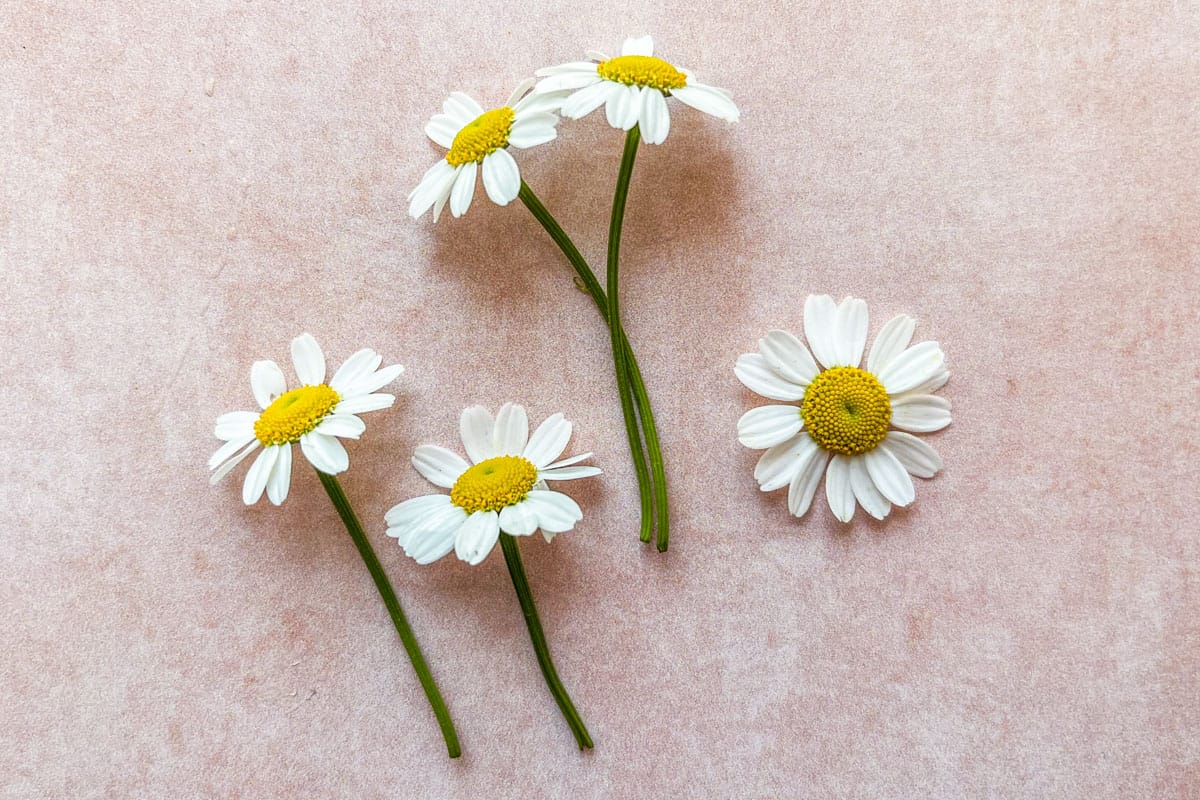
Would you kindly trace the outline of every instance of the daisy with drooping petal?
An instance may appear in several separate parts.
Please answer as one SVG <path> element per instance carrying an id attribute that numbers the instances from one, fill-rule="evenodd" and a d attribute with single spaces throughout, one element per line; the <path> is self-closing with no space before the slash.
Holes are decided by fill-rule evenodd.
<path id="1" fill-rule="evenodd" d="M 468 209 L 473 199 L 478 172 L 482 172 L 484 187 L 492 201 L 503 207 L 517 197 L 521 186 L 520 171 L 508 148 L 525 149 L 552 141 L 556 136 L 557 116 L 555 112 L 561 102 L 561 94 L 530 94 L 534 82 L 531 78 L 517 87 L 505 106 L 485 111 L 474 99 L 462 92 L 453 92 L 443 104 L 443 113 L 433 116 L 424 131 L 435 143 L 448 149 L 445 157 L 429 169 L 409 196 L 409 214 L 417 219 L 432 207 L 434 223 L 448 201 L 453 217 L 461 217 Z"/>
<path id="2" fill-rule="evenodd" d="M 627 131 L 638 125 L 643 139 L 650 144 L 659 144 L 666 140 L 670 126 L 670 115 L 665 98 L 673 96 L 693 108 L 730 122 L 738 122 L 739 112 L 728 91 L 696 82 L 688 70 L 677 67 L 653 55 L 652 36 L 625 39 L 620 56 L 611 59 L 601 53 L 588 52 L 589 60 L 540 69 L 535 73 L 540 79 L 534 93 L 572 92 L 561 104 L 561 114 L 572 119 L 580 119 L 604 104 L 609 125 Z"/>
<path id="3" fill-rule="evenodd" d="M 591 737 L 556 672 L 521 561 L 516 536 L 529 536 L 540 528 L 546 540 L 571 529 L 583 516 L 578 504 L 566 495 L 547 488 L 547 482 L 590 477 L 602 473 L 597 467 L 578 464 L 591 456 L 591 452 L 559 460 L 570 438 L 573 426 L 558 412 L 547 419 L 530 436 L 527 413 L 522 406 L 509 403 L 501 407 L 495 418 L 480 405 L 464 409 L 460 418 L 460 435 L 471 464 L 449 449 L 428 445 L 417 447 L 411 463 L 432 484 L 451 491 L 447 494 L 426 495 L 402 502 L 386 512 L 387 534 L 397 538 L 405 553 L 423 565 L 438 560 L 454 549 L 458 558 L 474 566 L 482 562 L 499 540 L 543 675 L 581 750 L 592 747 Z"/>
<path id="4" fill-rule="evenodd" d="M 397 364 L 380 369 L 383 357 L 371 349 L 358 350 L 339 368 L 327 385 L 325 356 L 312 335 L 305 333 L 291 341 L 291 356 L 301 387 L 288 391 L 281 369 L 271 360 L 255 361 L 251 370 L 251 388 L 262 412 L 230 412 L 218 418 L 215 434 L 226 443 L 209 460 L 214 485 L 260 446 L 263 450 L 249 470 L 243 486 L 243 503 L 254 505 L 265 490 L 271 502 L 279 506 L 289 494 L 292 462 L 292 445 L 297 443 L 314 469 L 371 574 L 436 717 L 451 759 L 461 756 L 461 750 L 449 712 L 390 583 L 335 474 L 348 469 L 348 456 L 337 437 L 358 439 L 366 427 L 356 414 L 391 407 L 395 397 L 376 391 L 397 378 L 405 369 Z"/>
<path id="5" fill-rule="evenodd" d="M 740 356 L 734 371 L 745 387 L 770 399 L 800 403 L 796 405 L 769 405 L 750 410 L 738 422 L 738 439 L 746 447 L 765 450 L 753 472 L 763 492 L 788 487 L 788 508 L 797 518 L 807 512 L 823 473 L 829 507 L 841 522 L 851 521 L 857 504 L 878 520 L 886 517 L 893 506 L 908 506 L 916 497 L 911 475 L 929 479 L 942 468 L 942 460 L 933 448 L 912 434 L 939 431 L 951 422 L 949 401 L 932 394 L 950 379 L 939 343 L 927 341 L 910 346 L 916 322 L 903 314 L 884 324 L 868 353 L 865 370 L 860 367 L 867 337 L 867 306 L 864 300 L 848 297 L 837 305 L 829 295 L 807 297 L 804 312 L 804 329 L 811 351 L 789 332 L 775 329 L 759 340 L 759 352 Z"/>
<path id="6" fill-rule="evenodd" d="M 211 483 L 216 483 L 259 447 L 264 448 L 252 465 L 243 484 L 243 501 L 247 506 L 256 503 L 265 491 L 272 504 L 280 505 L 288 495 L 292 466 L 292 444 L 299 444 L 305 457 L 318 470 L 334 476 L 348 468 L 348 456 L 339 438 L 358 439 L 366 428 L 356 414 L 391 407 L 395 396 L 376 391 L 397 378 L 405 368 L 398 364 L 379 369 L 383 357 L 368 348 L 351 355 L 326 385 L 326 357 L 313 337 L 306 333 L 291 341 L 292 361 L 302 386 L 288 391 L 283 373 L 273 360 L 255 361 L 251 371 L 251 388 L 262 412 L 239 411 L 225 414 L 218 418 L 214 434 L 226 443 L 210 457 Z"/>

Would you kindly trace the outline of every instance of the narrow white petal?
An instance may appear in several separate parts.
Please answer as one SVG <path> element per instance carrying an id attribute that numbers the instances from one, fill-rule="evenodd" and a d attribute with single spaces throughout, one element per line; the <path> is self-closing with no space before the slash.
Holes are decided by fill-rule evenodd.
<path id="1" fill-rule="evenodd" d="M 518 196 L 520 188 L 520 174 L 518 165 L 506 149 L 500 148 L 485 156 L 482 166 L 484 188 L 490 199 L 498 205 L 505 206 Z"/>
<path id="2" fill-rule="evenodd" d="M 230 467 L 234 466 L 253 449 L 246 446 L 258 441 L 251 435 L 251 436 L 227 441 L 209 458 L 208 465 L 209 470 L 218 468 L 237 455 L 236 459 Z M 210 482 L 214 483 L 219 479 L 214 475 Z M 247 448 L 246 453 L 238 453 L 243 448 Z M 221 475 L 227 474 L 227 469 Z"/>
<path id="3" fill-rule="evenodd" d="M 415 449 L 412 461 L 414 468 L 424 477 L 435 485 L 444 488 L 452 488 L 457 480 L 468 468 L 468 463 L 455 453 L 439 446 L 433 445 L 421 445 Z"/>
<path id="4" fill-rule="evenodd" d="M 214 433 L 217 438 L 226 441 L 237 439 L 244 439 L 254 436 L 254 424 L 258 419 L 260 414 L 256 412 L 237 411 L 223 414 L 217 419 L 214 429 Z"/>
<path id="5" fill-rule="evenodd" d="M 243 503 L 248 506 L 255 504 L 261 497 L 268 481 L 272 469 L 282 448 L 278 446 L 271 446 L 264 449 L 256 459 L 247 473 L 243 486 Z"/>
<path id="6" fill-rule="evenodd" d="M 548 94 L 580 89 L 602 80 L 596 71 L 596 64 L 590 64 L 590 71 L 578 71 L 566 72 L 546 77 L 539 81 L 534 90 L 540 94 Z"/>
<path id="7" fill-rule="evenodd" d="M 395 399 L 394 395 L 383 393 L 377 393 L 342 399 L 334 409 L 334 414 L 358 414 L 388 408 L 394 404 Z"/>
<path id="8" fill-rule="evenodd" d="M 462 92 L 452 92 L 444 104 L 443 109 L 446 113 L 465 123 L 472 121 L 485 113 L 483 108 L 470 96 Z"/>
<path id="9" fill-rule="evenodd" d="M 672 90 L 671 94 L 685 104 L 703 112 L 728 122 L 737 122 L 740 118 L 740 112 L 727 92 L 718 88 L 692 83 L 689 78 L 689 84 L 682 88 Z"/>
<path id="10" fill-rule="evenodd" d="M 781 330 L 772 330 L 759 340 L 759 351 L 770 367 L 782 377 L 802 387 L 806 387 L 815 378 L 819 371 L 816 363 L 806 347 L 791 333 Z"/>
<path id="11" fill-rule="evenodd" d="M 538 519 L 538 527 L 547 532 L 556 534 L 572 530 L 574 526 L 583 516 L 581 509 L 573 499 L 561 492 L 535 489 L 531 491 L 524 502 L 531 506 Z"/>
<path id="12" fill-rule="evenodd" d="M 785 379 L 772 369 L 762 355 L 754 353 L 740 355 L 735 366 L 735 376 L 750 390 L 770 399 L 790 401 L 802 400 L 805 392 L 804 387 Z"/>
<path id="13" fill-rule="evenodd" d="M 340 392 L 344 398 L 368 395 L 397 379 L 405 370 L 404 366 L 396 364 L 363 375 Z"/>
<path id="14" fill-rule="evenodd" d="M 834 516 L 842 522 L 847 523 L 853 518 L 855 507 L 855 499 L 850 480 L 848 457 L 841 455 L 834 455 L 830 461 L 826 474 L 826 496 Z"/>
<path id="15" fill-rule="evenodd" d="M 606 113 L 609 124 L 613 127 L 628 131 L 637 123 L 638 112 L 640 107 L 640 95 L 638 87 L 612 83 L 608 101 L 606 105 Z"/>
<path id="16" fill-rule="evenodd" d="M 665 98 L 660 90 L 652 88 L 643 88 L 641 95 L 641 106 L 639 116 L 639 126 L 642 137 L 648 144 L 660 144 L 664 142 L 669 132 L 670 126 L 670 117 Z"/>
<path id="17" fill-rule="evenodd" d="M 523 536 L 530 535 L 538 529 L 538 518 L 535 505 L 524 500 L 516 504 L 503 508 L 499 513 L 499 524 L 502 531 L 514 536 Z"/>
<path id="18" fill-rule="evenodd" d="M 464 510 L 451 504 L 447 503 L 432 509 L 421 518 L 405 529 L 395 528 L 388 531 L 395 536 L 407 555 L 423 565 L 431 563 L 445 556 L 453 550 L 458 535 L 468 518 Z"/>
<path id="19" fill-rule="evenodd" d="M 867 371 L 878 376 L 890 363 L 893 359 L 908 347 L 915 329 L 916 322 L 913 318 L 906 315 L 898 315 L 887 322 L 878 333 L 869 354 L 867 364 Z"/>
<path id="20" fill-rule="evenodd" d="M 450 204 L 451 212 L 454 217 L 461 217 L 467 212 L 472 201 L 476 181 L 478 162 L 470 162 L 460 167 L 450 195 Z"/>
<path id="21" fill-rule="evenodd" d="M 463 127 L 452 117 L 445 114 L 439 114 L 432 117 L 425 127 L 425 134 L 438 145 L 447 149 L 451 148 L 454 139 Z"/>
<path id="22" fill-rule="evenodd" d="M 534 432 L 525 448 L 523 456 L 541 470 L 559 457 L 566 447 L 572 432 L 572 424 L 560 413 L 555 413 L 544 421 Z"/>
<path id="23" fill-rule="evenodd" d="M 915 490 L 910 476 L 898 459 L 887 449 L 878 447 L 861 456 L 872 481 L 881 494 L 895 505 L 907 507 L 915 498 Z"/>
<path id="24" fill-rule="evenodd" d="M 246 445 L 245 449 L 235 455 L 215 469 L 213 473 L 210 477 L 210 485 L 214 485 L 231 472 L 240 463 L 260 446 L 258 439 L 253 439 Z"/>
<path id="25" fill-rule="evenodd" d="M 543 469 L 550 470 L 573 465 L 592 457 L 593 453 L 589 452 L 580 454 L 564 459 L 546 465 Z"/>
<path id="26" fill-rule="evenodd" d="M 287 391 L 286 382 L 282 372 L 277 364 L 270 360 L 261 360 L 254 363 L 251 370 L 251 387 L 256 401 L 262 409 L 266 408 L 278 397 Z"/>
<path id="27" fill-rule="evenodd" d="M 445 494 L 422 495 L 402 502 L 389 509 L 384 516 L 385 521 L 389 528 L 388 535 L 393 536 L 399 536 L 399 529 L 407 529 L 415 525 L 435 511 L 451 505 L 450 495 Z"/>
<path id="28" fill-rule="evenodd" d="M 495 421 L 492 440 L 492 450 L 495 455 L 506 455 L 521 456 L 528 442 L 529 428 L 526 410 L 519 404 L 507 403 L 499 409 Z"/>
<path id="29" fill-rule="evenodd" d="M 809 457 L 799 465 L 789 485 L 788 498 L 789 512 L 797 517 L 803 516 L 809 509 L 819 483 L 829 461 L 830 456 L 829 452 L 819 448 L 814 449 Z"/>
<path id="30" fill-rule="evenodd" d="M 348 455 L 344 447 L 338 439 L 314 431 L 302 436 L 300 440 L 301 449 L 305 456 L 315 468 L 330 475 L 336 475 L 348 469 Z"/>
<path id="31" fill-rule="evenodd" d="M 491 551 L 497 542 L 500 530 L 497 513 L 493 511 L 479 511 L 470 515 L 458 531 L 455 541 L 455 551 L 458 558 L 473 566 L 481 563 Z"/>
<path id="32" fill-rule="evenodd" d="M 472 463 L 479 463 L 493 457 L 498 454 L 494 451 L 493 438 L 494 421 L 490 413 L 483 407 L 477 405 L 464 409 L 460 416 L 460 436 L 466 452 Z"/>
<path id="33" fill-rule="evenodd" d="M 435 222 L 441 207 L 449 197 L 456 178 L 461 168 L 452 166 L 443 159 L 432 166 L 409 196 L 410 205 L 408 211 L 410 216 L 415 219 L 419 218 L 433 206 Z"/>
<path id="34" fill-rule="evenodd" d="M 545 469 L 537 471 L 539 480 L 572 480 L 596 476 L 602 474 L 602 470 L 593 466 L 577 466 L 573 467 L 563 467 L 555 469 Z"/>
<path id="35" fill-rule="evenodd" d="M 304 333 L 292 340 L 291 347 L 291 353 L 295 370 L 301 382 L 306 385 L 317 385 L 324 382 L 326 371 L 325 356 L 314 338 L 309 333 Z"/>
<path id="36" fill-rule="evenodd" d="M 866 302 L 858 298 L 846 297 L 837 308 L 835 333 L 837 365 L 858 367 L 861 362 L 867 336 L 868 322 L 868 311 Z"/>
<path id="37" fill-rule="evenodd" d="M 373 373 L 382 362 L 382 356 L 371 349 L 363 349 L 356 352 L 348 358 L 335 373 L 328 385 L 343 396 L 347 395 L 347 390 L 359 380 Z"/>
<path id="38" fill-rule="evenodd" d="M 765 449 L 781 443 L 800 432 L 804 424 L 797 406 L 768 405 L 749 410 L 740 419 L 737 425 L 738 440 L 742 445 L 754 449 Z"/>
<path id="39" fill-rule="evenodd" d="M 554 140 L 558 136 L 555 126 L 541 121 L 535 120 L 525 124 L 515 123 L 509 135 L 509 146 L 521 149 L 525 149 L 537 146 Z"/>
<path id="40" fill-rule="evenodd" d="M 811 295 L 806 299 L 804 311 L 804 330 L 811 351 L 817 361 L 826 368 L 837 365 L 836 324 L 837 306 L 829 295 Z"/>
<path id="41" fill-rule="evenodd" d="M 881 494 L 868 474 L 865 460 L 861 457 L 850 457 L 848 461 L 850 483 L 854 496 L 867 513 L 876 519 L 882 520 L 890 513 L 891 503 Z"/>
<path id="42" fill-rule="evenodd" d="M 909 391 L 938 374 L 942 370 L 944 362 L 944 353 L 937 342 L 925 341 L 908 348 L 891 360 L 887 367 L 876 375 L 888 393 L 893 396 Z"/>
<path id="43" fill-rule="evenodd" d="M 951 407 L 949 401 L 939 396 L 909 393 L 892 400 L 892 425 L 902 430 L 917 433 L 926 433 L 941 430 L 951 423 Z"/>
<path id="44" fill-rule="evenodd" d="M 292 446 L 288 444 L 280 446 L 278 456 L 266 485 L 266 491 L 269 501 L 276 506 L 281 505 L 288 495 L 289 491 L 292 468 Z"/>
<path id="45" fill-rule="evenodd" d="M 596 74 L 597 64 L 590 61 L 577 61 L 554 66 L 537 69 L 534 74 L 538 77 L 547 77 L 555 75 L 571 73 L 587 73 Z M 539 90 L 536 86 L 533 92 L 537 93 Z"/>
<path id="46" fill-rule="evenodd" d="M 922 440 L 910 434 L 899 431 L 889 431 L 881 446 L 891 452 L 910 474 L 923 478 L 930 478 L 943 468 L 943 462 L 936 450 Z"/>
<path id="47" fill-rule="evenodd" d="M 593 111 L 605 102 L 610 95 L 611 84 L 597 79 L 597 81 L 576 91 L 563 101 L 560 109 L 563 116 L 573 119 L 579 119 Z"/>
<path id="48" fill-rule="evenodd" d="M 365 423 L 357 417 L 349 414 L 331 414 L 321 421 L 314 430 L 317 433 L 328 436 L 333 436 L 352 439 L 359 439 L 365 430 Z"/>
<path id="49" fill-rule="evenodd" d="M 911 389 L 905 394 L 929 394 L 942 388 L 948 381 L 950 377 L 950 373 L 943 367 L 937 371 L 927 379 Z"/>
<path id="50" fill-rule="evenodd" d="M 545 113 L 553 114 L 557 113 L 569 90 L 540 93 L 534 92 L 526 95 L 513 109 L 515 113 L 514 125 L 531 115 L 539 115 Z M 557 124 L 557 117 L 554 123 Z"/>
<path id="51" fill-rule="evenodd" d="M 764 451 L 754 470 L 754 476 L 760 485 L 760 490 L 764 492 L 773 491 L 788 485 L 798 470 L 802 468 L 812 456 L 812 451 L 819 448 L 807 433 L 800 432 L 791 438 Z"/>
<path id="52" fill-rule="evenodd" d="M 651 36 L 647 35 L 640 37 L 630 37 L 625 40 L 621 52 L 622 56 L 636 55 L 645 56 L 653 56 L 653 40 Z"/>
<path id="53" fill-rule="evenodd" d="M 536 83 L 535 78 L 526 78 L 518 84 L 511 94 L 504 106 L 511 107 L 515 107 L 528 92 L 530 92 Z"/>

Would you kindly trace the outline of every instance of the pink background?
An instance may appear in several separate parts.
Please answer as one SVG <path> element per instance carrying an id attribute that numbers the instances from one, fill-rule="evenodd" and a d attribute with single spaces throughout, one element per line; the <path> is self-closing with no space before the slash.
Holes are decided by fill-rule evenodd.
<path id="1" fill-rule="evenodd" d="M 1200 227 L 1200 7 L 1191 2 L 1061 3 L 576 3 L 330 4 L 9 2 L 0 11 L 0 337 L 0 449 L 0 795 L 6 798 L 279 797 L 921 797 L 1192 798 L 1200 794 L 1200 581 L 1197 537 Z M 667 144 L 641 149 L 630 199 L 624 259 L 626 321 L 654 394 L 671 478 L 676 536 L 666 557 L 636 544 L 636 489 L 620 422 L 605 330 L 553 245 L 519 203 L 499 209 L 481 193 L 463 220 L 409 220 L 405 196 L 440 153 L 421 128 L 453 88 L 498 105 L 523 76 L 649 31 L 664 55 L 734 93 L 744 119 L 731 126 L 674 103 Z M 762 401 L 736 383 L 731 366 L 770 327 L 798 330 L 808 292 L 866 297 L 874 331 L 891 315 L 911 312 L 948 353 L 955 424 L 931 438 L 948 466 L 887 522 L 836 523 L 822 499 L 803 521 L 788 517 L 784 492 L 760 495 L 750 473 L 757 455 L 735 442 L 737 417 Z M 407 462 L 424 441 L 456 446 L 459 409 L 521 400 L 537 421 L 560 409 L 577 423 L 572 452 L 594 450 L 606 476 L 571 487 L 586 511 L 578 530 L 553 542 L 523 541 L 526 563 L 558 666 L 597 742 L 580 755 L 545 689 L 499 552 L 475 569 L 451 559 L 420 569 L 384 534 L 383 511 L 428 488 Z M 252 406 L 248 370 L 255 358 L 287 359 L 287 341 L 307 329 L 336 364 L 364 345 L 408 366 L 394 410 L 372 414 L 343 482 L 399 591 L 456 718 L 467 755 L 452 763 L 368 575 L 310 469 L 298 469 L 285 506 L 243 508 L 237 476 L 211 489 L 205 468 L 218 413 Z M 561 127 L 559 141 L 519 156 L 524 175 L 599 268 L 622 138 L 597 115 Z"/>

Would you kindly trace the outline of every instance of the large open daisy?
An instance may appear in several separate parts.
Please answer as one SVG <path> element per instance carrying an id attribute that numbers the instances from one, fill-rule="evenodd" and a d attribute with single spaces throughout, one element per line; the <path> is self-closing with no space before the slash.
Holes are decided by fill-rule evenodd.
<path id="1" fill-rule="evenodd" d="M 489 197 L 498 205 L 505 206 L 518 196 L 521 183 L 519 168 L 508 148 L 524 149 L 552 141 L 556 136 L 557 115 L 553 113 L 561 103 L 562 94 L 531 94 L 534 82 L 531 78 L 519 85 L 504 106 L 485 111 L 474 99 L 462 92 L 453 92 L 443 104 L 443 113 L 433 116 L 425 129 L 426 134 L 437 144 L 448 149 L 445 157 L 430 168 L 409 196 L 409 214 L 417 219 L 432 207 L 434 223 L 448 201 L 454 218 L 464 215 L 472 202 L 478 173 L 482 172 L 484 187 Z"/>
<path id="2" fill-rule="evenodd" d="M 625 39 L 620 56 L 611 59 L 601 53 L 588 52 L 589 61 L 574 62 L 537 70 L 535 74 L 541 78 L 534 90 L 537 94 L 572 91 L 561 104 L 561 113 L 568 118 L 579 119 L 605 104 L 607 121 L 615 128 L 629 130 L 638 124 L 642 139 L 649 143 L 659 144 L 666 140 L 670 126 L 670 115 L 665 98 L 672 96 L 689 106 L 729 122 L 738 122 L 739 112 L 728 91 L 696 82 L 690 72 L 653 55 L 652 36 Z"/>
<path id="3" fill-rule="evenodd" d="M 559 412 L 550 417 L 530 436 L 527 414 L 521 405 L 505 404 L 494 417 L 480 405 L 464 409 L 460 419 L 461 439 L 472 464 L 454 452 L 435 445 L 418 446 L 411 461 L 419 473 L 432 483 L 451 492 L 407 499 L 386 512 L 387 533 L 396 538 L 407 554 L 423 565 L 434 562 L 454 550 L 460 559 L 478 565 L 494 547 L 501 531 L 516 536 L 528 536 L 540 528 L 548 542 L 554 535 L 571 530 L 583 515 L 577 503 L 565 494 L 548 489 L 546 482 L 590 477 L 602 473 L 596 466 L 574 466 L 591 456 L 591 452 L 558 461 L 571 436 L 572 426 Z"/>
<path id="4" fill-rule="evenodd" d="M 211 483 L 216 483 L 259 447 L 264 448 L 245 476 L 242 499 L 247 506 L 257 502 L 265 490 L 270 502 L 279 506 L 288 495 L 292 467 L 292 444 L 299 444 L 305 457 L 317 470 L 333 476 L 348 468 L 348 455 L 338 438 L 359 439 L 366 425 L 355 415 L 392 406 L 394 395 L 375 392 L 398 377 L 405 368 L 398 364 L 379 369 L 383 357 L 371 349 L 360 350 L 348 358 L 326 385 L 326 358 L 314 338 L 306 333 L 291 341 L 292 361 L 302 386 L 289 391 L 282 372 L 273 360 L 256 361 L 251 368 L 251 387 L 261 412 L 237 411 L 220 415 L 215 426 L 215 435 L 226 442 L 210 457 Z"/>
<path id="5" fill-rule="evenodd" d="M 951 422 L 949 401 L 932 394 L 950 379 L 939 343 L 927 341 L 910 346 L 916 322 L 904 314 L 887 322 L 879 332 L 867 357 L 866 369 L 859 368 L 867 338 L 868 310 L 864 300 L 848 297 L 838 304 L 828 295 L 807 297 L 804 312 L 804 331 L 812 352 L 787 331 L 773 330 L 759 341 L 759 352 L 740 356 L 734 371 L 743 385 L 766 398 L 800 403 L 796 405 L 768 405 L 748 411 L 738 422 L 738 440 L 747 447 L 766 450 L 753 472 L 763 492 L 789 487 L 789 510 L 798 517 L 807 512 L 823 473 L 831 511 L 844 523 L 853 518 L 856 502 L 877 520 L 886 517 L 893 505 L 906 506 L 916 498 L 911 475 L 929 479 L 943 464 L 935 450 L 913 434 L 940 430 Z"/>

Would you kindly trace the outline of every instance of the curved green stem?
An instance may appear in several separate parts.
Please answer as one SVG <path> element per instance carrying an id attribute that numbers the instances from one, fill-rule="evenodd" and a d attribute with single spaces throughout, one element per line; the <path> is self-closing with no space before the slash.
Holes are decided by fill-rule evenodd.
<path id="1" fill-rule="evenodd" d="M 432 707 L 443 735 L 450 758 L 457 758 L 462 754 L 454 726 L 445 703 L 438 689 L 388 578 L 366 536 L 364 531 L 336 477 L 318 470 L 316 471 L 329 497 L 346 527 L 372 577 L 388 611 L 420 682 Z"/>
<path id="2" fill-rule="evenodd" d="M 593 743 L 581 717 L 574 706 L 554 667 L 520 557 L 518 544 L 512 536 L 501 532 L 500 541 L 513 584 L 517 594 L 538 662 L 550 691 L 572 731 L 580 749 L 593 748 Z"/>

